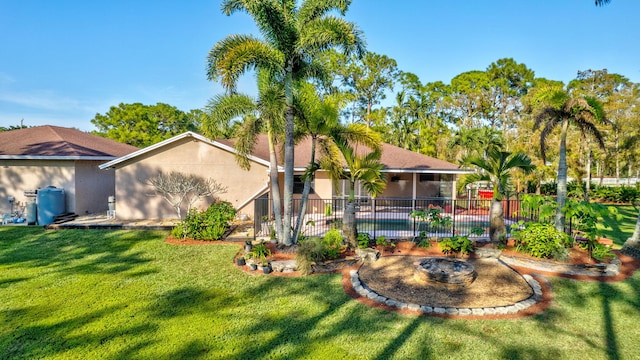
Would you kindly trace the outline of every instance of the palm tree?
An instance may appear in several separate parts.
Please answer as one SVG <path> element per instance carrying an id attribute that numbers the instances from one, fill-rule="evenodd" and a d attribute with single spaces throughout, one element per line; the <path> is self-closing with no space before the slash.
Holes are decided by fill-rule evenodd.
<path id="1" fill-rule="evenodd" d="M 290 231 L 292 212 L 294 149 L 294 122 L 293 93 L 294 81 L 322 75 L 323 69 L 312 61 L 312 57 L 320 51 L 340 47 L 347 52 L 355 51 L 359 54 L 363 53 L 364 45 L 360 32 L 354 24 L 332 14 L 336 10 L 343 16 L 350 4 L 351 0 L 304 0 L 298 5 L 296 0 L 223 0 L 222 10 L 227 16 L 239 11 L 248 13 L 254 20 L 264 39 L 260 39 L 249 35 L 231 35 L 220 41 L 213 47 L 208 56 L 208 79 L 213 80 L 220 79 L 223 86 L 230 91 L 234 91 L 238 78 L 249 70 L 255 68 L 265 68 L 270 70 L 284 86 L 285 97 L 284 158 L 284 201 L 283 228 L 288 230 L 279 234 L 281 243 L 290 246 L 293 242 Z"/>
<path id="2" fill-rule="evenodd" d="M 500 242 L 506 234 L 506 230 L 502 205 L 502 199 L 507 193 L 511 186 L 511 174 L 513 170 L 519 169 L 527 174 L 531 172 L 535 169 L 535 165 L 531 164 L 531 159 L 523 152 L 514 153 L 502 151 L 494 147 L 489 150 L 486 158 L 479 156 L 475 156 L 468 159 L 468 163 L 474 165 L 483 170 L 483 173 L 475 173 L 464 176 L 461 180 L 460 186 L 463 187 L 469 184 L 480 181 L 490 181 L 493 186 L 493 196 L 490 211 L 490 240 L 494 243 Z"/>
<path id="3" fill-rule="evenodd" d="M 598 6 L 602 6 L 609 3 L 611 1 L 609 0 L 595 0 L 595 5 Z"/>
<path id="4" fill-rule="evenodd" d="M 293 234 L 293 238 L 297 239 L 303 224 L 303 214 L 305 214 L 312 181 L 319 166 L 315 161 L 317 141 L 321 141 L 329 135 L 333 129 L 339 126 L 339 116 L 338 107 L 339 97 L 329 95 L 323 98 L 319 96 L 314 85 L 309 83 L 303 83 L 298 86 L 296 95 L 294 99 L 298 132 L 296 134 L 296 141 L 300 141 L 305 138 L 311 137 L 311 151 L 309 163 L 303 176 L 304 184 L 296 223 Z"/>
<path id="5" fill-rule="evenodd" d="M 593 98 L 588 97 L 580 98 L 572 98 L 566 91 L 557 90 L 547 95 L 550 105 L 542 108 L 535 117 L 534 131 L 544 124 L 540 135 L 541 157 L 546 163 L 546 156 L 545 151 L 547 138 L 556 127 L 560 125 L 560 142 L 557 181 L 557 199 L 558 207 L 556 212 L 555 227 L 558 231 L 564 231 L 565 219 L 564 207 L 566 202 L 567 192 L 567 173 L 566 150 L 567 135 L 570 124 L 576 126 L 584 136 L 589 135 L 595 138 L 600 148 L 604 149 L 605 146 L 601 132 L 597 128 L 596 123 L 608 123 L 600 102 Z"/>
<path id="6" fill-rule="evenodd" d="M 478 128 L 460 128 L 453 138 L 449 143 L 449 147 L 458 147 L 462 148 L 462 153 L 459 160 L 461 164 L 468 164 L 468 159 L 479 156 L 486 158 L 488 153 L 493 149 L 501 149 L 504 142 L 500 131 L 485 126 Z"/>
<path id="7" fill-rule="evenodd" d="M 275 217 L 276 233 L 280 234 L 284 231 L 280 209 L 282 208 L 279 183 L 276 145 L 277 141 L 276 134 L 280 133 L 284 120 L 283 116 L 285 103 L 284 98 L 284 90 L 281 84 L 275 82 L 267 71 L 258 71 L 258 98 L 255 99 L 247 95 L 236 93 L 217 96 L 210 101 L 207 107 L 209 115 L 203 124 L 203 131 L 206 136 L 213 137 L 219 132 L 218 128 L 219 124 L 227 124 L 233 119 L 242 118 L 242 122 L 238 125 L 234 134 L 236 140 L 234 144 L 237 151 L 236 160 L 242 169 L 249 169 L 251 164 L 247 156 L 252 153 L 257 137 L 261 132 L 266 131 L 267 135 L 270 159 L 270 188 L 273 213 Z"/>
<path id="8" fill-rule="evenodd" d="M 322 157 L 319 162 L 320 167 L 328 171 L 335 189 L 342 178 L 349 181 L 349 191 L 348 200 L 344 210 L 343 221 L 343 235 L 352 248 L 357 247 L 357 232 L 355 194 L 355 186 L 358 181 L 370 196 L 375 197 L 381 193 L 386 187 L 382 170 L 384 166 L 380 163 L 381 151 L 381 142 L 380 135 L 363 124 L 352 124 L 348 126 L 335 126 L 319 144 Z"/>

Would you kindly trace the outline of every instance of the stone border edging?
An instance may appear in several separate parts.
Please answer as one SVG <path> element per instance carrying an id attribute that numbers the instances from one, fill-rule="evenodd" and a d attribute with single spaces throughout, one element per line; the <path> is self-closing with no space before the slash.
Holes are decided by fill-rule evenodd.
<path id="1" fill-rule="evenodd" d="M 561 264 L 537 259 L 535 260 L 531 260 L 526 258 L 506 255 L 503 254 L 499 256 L 499 260 L 510 266 L 514 266 L 529 269 L 573 276 L 585 276 L 597 279 L 601 277 L 616 277 L 620 272 L 620 261 L 613 261 L 608 264 L 579 265 Z"/>
<path id="2" fill-rule="evenodd" d="M 370 299 L 380 304 L 401 310 L 408 310 L 416 312 L 420 312 L 425 315 L 442 315 L 477 316 L 500 315 L 513 315 L 531 307 L 541 301 L 543 296 L 542 288 L 539 282 L 530 275 L 526 274 L 522 275 L 525 280 L 533 290 L 533 295 L 524 300 L 519 301 L 513 304 L 504 306 L 475 308 L 461 307 L 437 307 L 425 305 L 404 303 L 381 295 L 377 293 L 360 280 L 359 271 L 354 269 L 349 271 L 350 282 L 355 292 L 361 297 Z"/>

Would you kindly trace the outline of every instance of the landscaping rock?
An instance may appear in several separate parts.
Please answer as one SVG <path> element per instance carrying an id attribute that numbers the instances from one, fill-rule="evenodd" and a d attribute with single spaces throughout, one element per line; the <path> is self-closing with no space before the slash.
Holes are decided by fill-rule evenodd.
<path id="1" fill-rule="evenodd" d="M 297 270 L 297 262 L 294 260 L 285 260 L 283 261 L 271 261 L 271 266 L 273 271 L 280 272 L 291 272 Z"/>
<path id="2" fill-rule="evenodd" d="M 479 316 L 484 316 L 486 312 L 485 309 L 479 308 L 476 308 L 472 309 L 472 315 Z"/>
<path id="3" fill-rule="evenodd" d="M 396 307 L 398 304 L 399 303 L 395 300 L 391 299 L 387 299 L 385 302 L 385 304 L 392 307 Z"/>
<path id="4" fill-rule="evenodd" d="M 421 306 L 421 311 L 424 313 L 429 314 L 427 313 L 432 313 L 434 311 L 433 308 L 434 307 L 428 306 Z"/>
<path id="5" fill-rule="evenodd" d="M 377 261 L 380 256 L 380 252 L 375 249 L 367 248 L 365 249 L 356 249 L 356 257 L 363 261 L 365 263 L 372 263 L 376 261 Z"/>
<path id="6" fill-rule="evenodd" d="M 490 248 L 481 248 L 483 247 L 475 249 L 475 253 L 476 255 L 481 258 L 493 258 L 497 259 L 499 258 L 501 254 L 501 250 Z"/>
<path id="7" fill-rule="evenodd" d="M 455 315 L 459 314 L 459 309 L 454 307 L 447 307 L 449 308 L 445 308 L 446 313 L 450 315 Z"/>
<path id="8" fill-rule="evenodd" d="M 459 315 L 466 316 L 468 316 L 472 314 L 472 310 L 467 308 L 462 308 L 458 310 Z"/>

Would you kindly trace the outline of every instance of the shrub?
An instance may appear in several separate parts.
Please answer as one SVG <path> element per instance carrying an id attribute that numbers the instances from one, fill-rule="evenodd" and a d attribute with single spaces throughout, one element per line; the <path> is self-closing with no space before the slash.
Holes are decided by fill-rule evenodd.
<path id="1" fill-rule="evenodd" d="M 560 257 L 566 252 L 566 248 L 571 242 L 570 237 L 566 234 L 556 230 L 552 224 L 538 223 L 530 222 L 525 224 L 525 228 L 514 233 L 514 237 L 516 240 L 516 249 L 538 258 L 549 258 Z"/>
<path id="2" fill-rule="evenodd" d="M 468 236 L 459 236 L 457 235 L 450 238 L 443 239 L 438 245 L 441 250 L 444 254 L 457 254 L 459 253 L 465 255 L 469 254 L 470 252 L 474 250 L 473 244 Z"/>
<path id="3" fill-rule="evenodd" d="M 602 244 L 598 243 L 597 243 L 591 247 L 591 256 L 595 259 L 602 262 L 606 261 L 607 259 L 611 259 L 617 257 L 612 253 L 610 248 Z"/>
<path id="4" fill-rule="evenodd" d="M 199 240 L 217 240 L 221 238 L 227 230 L 230 221 L 234 219 L 236 211 L 230 203 L 225 201 L 218 201 L 209 206 L 207 210 L 200 212 L 195 209 L 190 209 L 184 220 L 176 225 L 172 231 L 172 236 L 179 238 L 191 238 Z"/>
<path id="5" fill-rule="evenodd" d="M 312 265 L 317 262 L 324 260 L 326 255 L 326 248 L 323 242 L 323 240 L 317 237 L 312 237 L 299 242 L 299 247 L 295 257 L 296 259 L 298 269 L 304 276 L 312 272 Z"/>
<path id="6" fill-rule="evenodd" d="M 386 236 L 382 235 L 380 236 L 378 236 L 375 240 L 376 245 L 386 247 L 395 247 L 396 245 L 394 242 L 386 238 Z"/>
<path id="7" fill-rule="evenodd" d="M 254 261 L 258 262 L 265 263 L 268 256 L 271 256 L 271 252 L 267 247 L 264 241 L 261 241 L 261 242 L 253 246 L 252 250 L 250 253 L 249 257 L 253 259 Z"/>
<path id="8" fill-rule="evenodd" d="M 357 241 L 358 243 L 358 248 L 364 249 L 370 246 L 370 235 L 367 233 L 358 233 Z"/>
<path id="9" fill-rule="evenodd" d="M 423 238 L 422 233 L 424 233 L 425 232 L 421 232 L 421 234 L 418 240 L 418 242 L 417 246 L 421 248 L 427 249 L 431 247 L 431 242 L 425 235 Z"/>
<path id="10" fill-rule="evenodd" d="M 325 254 L 326 258 L 331 259 L 336 259 L 339 255 L 343 242 L 343 237 L 338 229 L 333 228 L 328 231 L 325 235 L 322 242 L 325 249 Z"/>

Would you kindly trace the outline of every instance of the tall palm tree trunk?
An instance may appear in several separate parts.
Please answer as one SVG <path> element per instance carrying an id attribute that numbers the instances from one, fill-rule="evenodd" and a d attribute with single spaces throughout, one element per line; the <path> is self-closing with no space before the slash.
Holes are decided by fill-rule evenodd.
<path id="1" fill-rule="evenodd" d="M 313 173 L 308 176 L 305 180 L 301 200 L 299 208 L 298 215 L 295 227 L 293 234 L 293 241 L 297 242 L 302 226 L 303 226 L 304 214 L 306 214 L 306 210 L 310 191 L 312 178 L 314 175 Z M 314 135 L 312 138 L 311 153 L 310 164 L 314 165 L 315 161 L 315 152 L 317 139 Z"/>
<path id="2" fill-rule="evenodd" d="M 293 196 L 294 146 L 294 122 L 293 99 L 293 79 L 292 75 L 293 69 L 293 65 L 290 61 L 287 65 L 285 79 L 285 100 L 286 104 L 285 117 L 285 130 L 284 153 L 284 208 L 282 225 L 283 231 L 280 235 L 280 240 L 284 245 L 289 246 L 293 244 L 293 240 L 291 234 Z"/>
<path id="3" fill-rule="evenodd" d="M 586 175 L 587 181 L 586 179 L 585 189 L 584 200 L 585 202 L 589 202 L 589 195 L 591 188 L 591 173 L 592 155 L 592 151 L 589 149 L 587 149 L 587 158 L 586 171 Z"/>
<path id="4" fill-rule="evenodd" d="M 556 211 L 555 226 L 556 230 L 564 232 L 565 218 L 564 206 L 565 206 L 567 194 L 567 174 L 566 151 L 566 136 L 569 123 L 568 119 L 564 119 L 562 126 L 561 133 L 558 169 L 557 200 L 558 206 Z"/>
<path id="5" fill-rule="evenodd" d="M 491 243 L 497 244 L 503 241 L 506 234 L 506 228 L 504 218 L 504 213 L 502 205 L 502 201 L 495 198 L 491 201 L 490 214 L 490 229 L 489 233 Z M 498 191 L 495 188 L 494 191 Z"/>
<path id="6" fill-rule="evenodd" d="M 343 216 L 343 223 L 342 225 L 343 235 L 350 247 L 357 248 L 358 245 L 357 240 L 358 234 L 357 230 L 356 215 L 355 192 L 355 182 L 350 180 L 350 191 L 348 201 L 345 206 Z"/>
<path id="7" fill-rule="evenodd" d="M 279 178 L 276 151 L 273 130 L 269 121 L 267 124 L 267 131 L 269 151 L 270 161 L 270 191 L 272 199 L 272 209 L 275 219 L 275 229 L 278 236 L 283 233 L 282 218 L 282 202 L 278 178 Z"/>
<path id="8" fill-rule="evenodd" d="M 635 228 L 635 229 L 631 237 L 625 241 L 622 251 L 623 253 L 627 254 L 636 258 L 640 258 L 640 215 L 639 213 Z"/>

